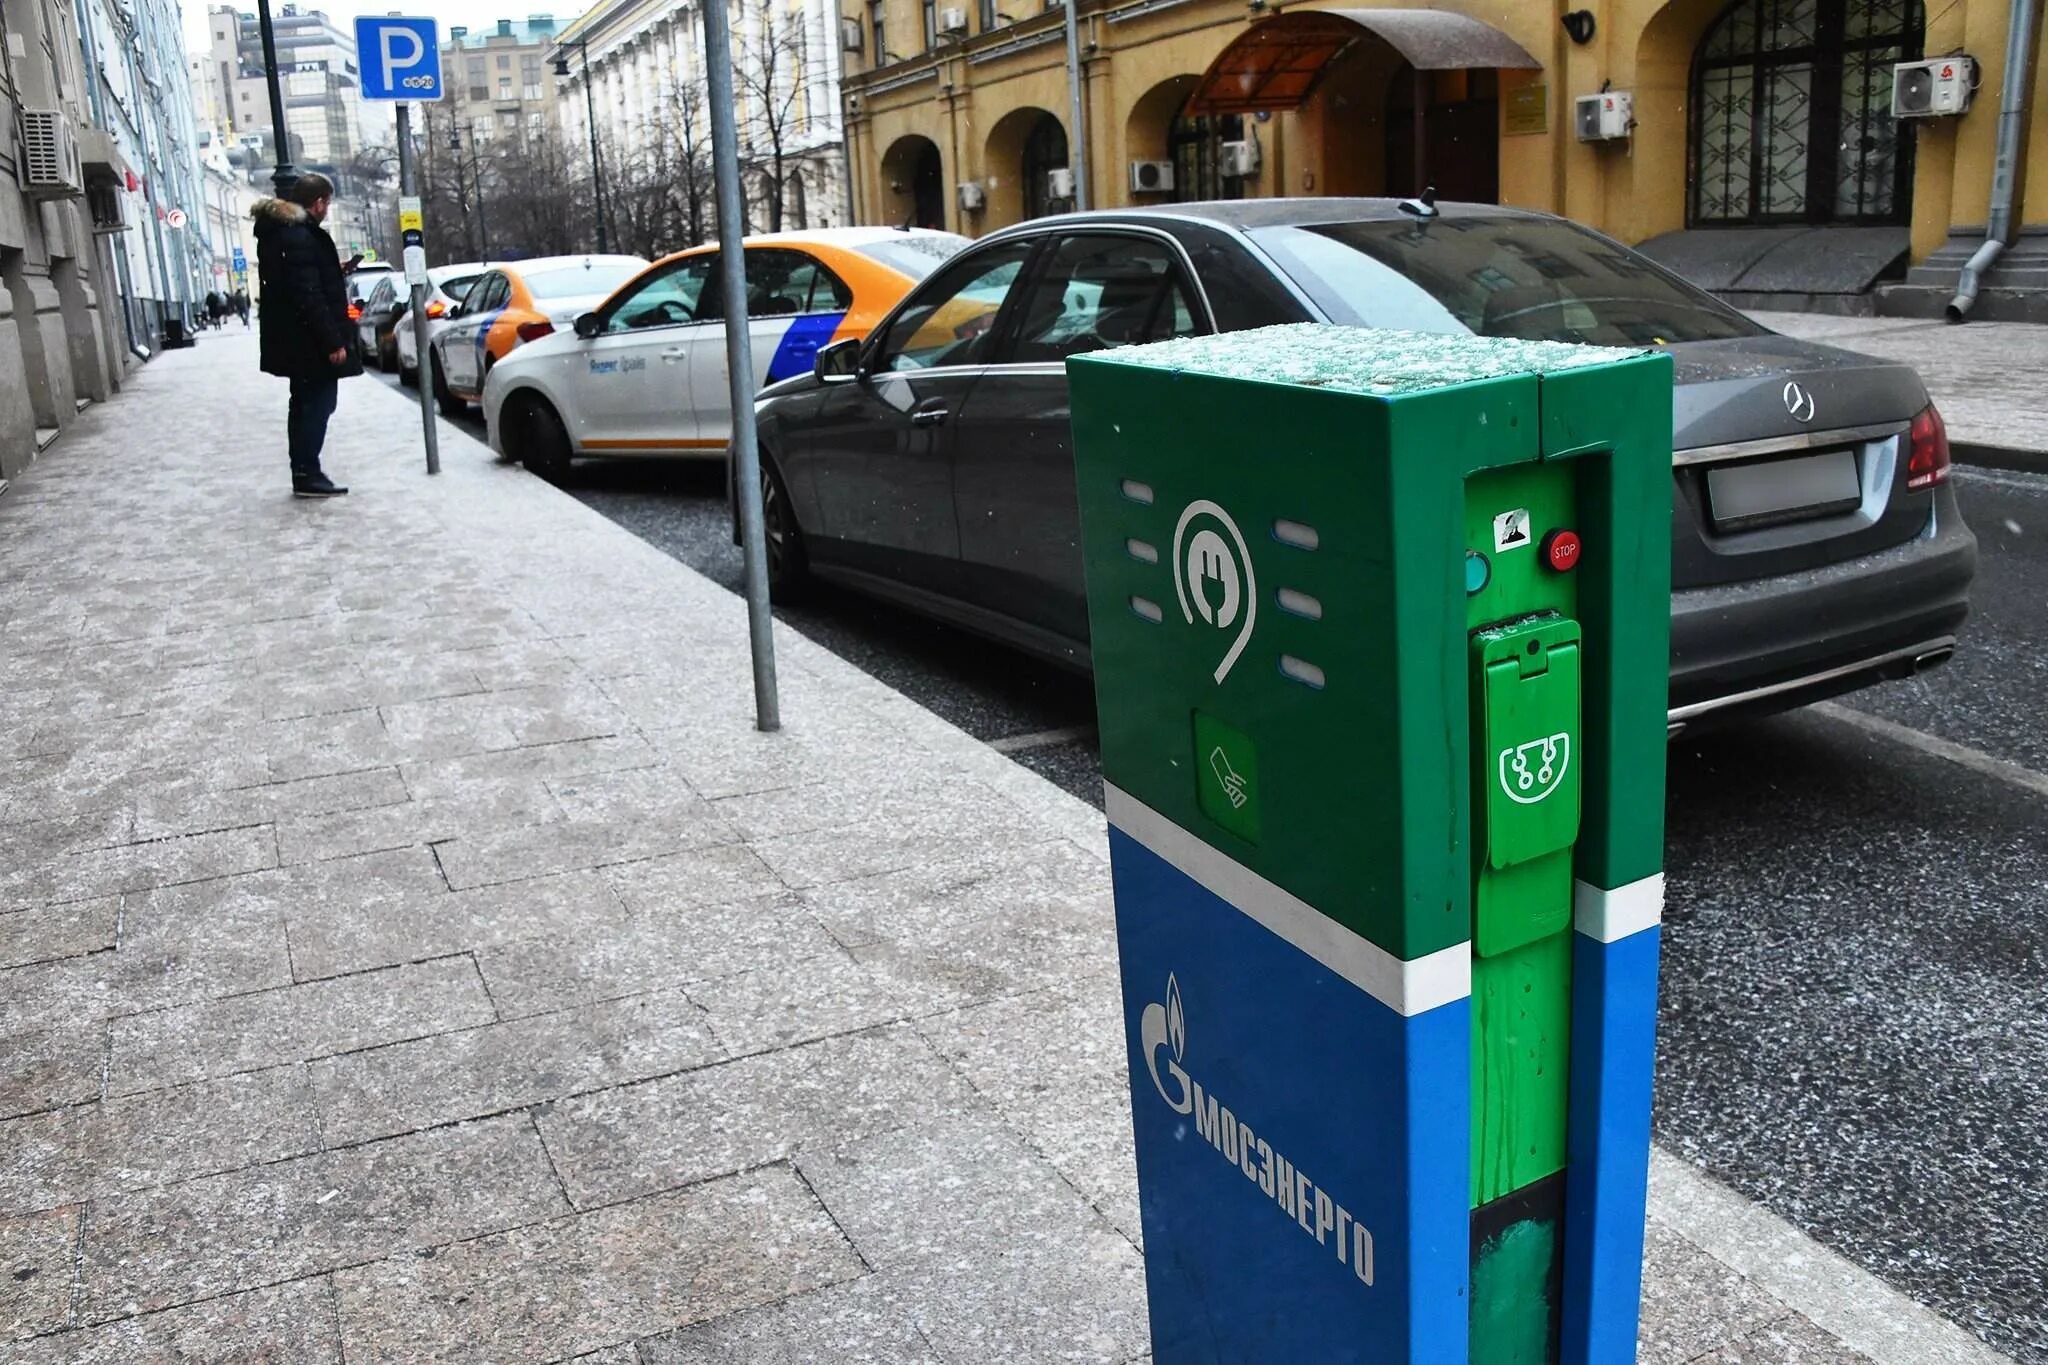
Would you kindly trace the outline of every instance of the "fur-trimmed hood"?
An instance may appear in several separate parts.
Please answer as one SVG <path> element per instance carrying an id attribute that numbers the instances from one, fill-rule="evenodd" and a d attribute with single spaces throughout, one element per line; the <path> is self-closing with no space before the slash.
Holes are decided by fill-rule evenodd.
<path id="1" fill-rule="evenodd" d="M 251 210 L 252 219 L 259 225 L 270 224 L 278 226 L 297 226 L 311 223 L 311 216 L 305 208 L 288 200 L 271 197 L 257 199 Z"/>

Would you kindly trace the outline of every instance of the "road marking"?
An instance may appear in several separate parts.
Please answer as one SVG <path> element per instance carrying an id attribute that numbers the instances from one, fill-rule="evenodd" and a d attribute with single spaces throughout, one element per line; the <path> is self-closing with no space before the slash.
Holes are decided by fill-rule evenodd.
<path id="1" fill-rule="evenodd" d="M 1067 727 L 1003 737 L 988 742 L 988 747 L 1000 753 L 1011 754 L 1034 749 L 1090 740 L 1096 736 L 1096 728 L 1091 725 Z"/>
<path id="2" fill-rule="evenodd" d="M 1745 1277 L 1804 1317 L 1880 1365 L 2014 1365 L 2011 1359 L 1801 1232 L 1770 1211 L 1722 1185 L 1660 1146 L 1652 1150 L 1649 1214 L 1675 1234 Z"/>
<path id="3" fill-rule="evenodd" d="M 2048 797 L 2048 776 L 2021 765 L 1834 702 L 1818 702 L 1809 709 L 1825 717 L 1857 728 L 2040 796 Z"/>

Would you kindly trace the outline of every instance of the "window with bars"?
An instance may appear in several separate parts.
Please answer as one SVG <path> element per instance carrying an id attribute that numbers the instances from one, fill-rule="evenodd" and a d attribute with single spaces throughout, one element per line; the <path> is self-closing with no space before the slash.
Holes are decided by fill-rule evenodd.
<path id="1" fill-rule="evenodd" d="M 1699 226 L 1789 223 L 1904 224 L 1910 213 L 1912 130 L 1890 116 L 1891 66 L 1920 56 L 1925 15 L 1919 0 L 1735 0 L 1709 28 L 1696 52 L 1691 90 L 1691 222 Z"/>

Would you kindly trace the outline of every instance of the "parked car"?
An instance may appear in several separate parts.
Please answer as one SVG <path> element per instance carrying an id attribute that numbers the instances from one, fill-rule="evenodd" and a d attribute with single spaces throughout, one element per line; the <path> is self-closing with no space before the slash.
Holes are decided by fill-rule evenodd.
<path id="1" fill-rule="evenodd" d="M 483 263 L 472 262 L 445 265 L 429 268 L 427 301 L 424 309 L 428 322 L 429 344 L 448 325 L 449 315 L 465 298 L 471 286 L 487 267 Z M 395 328 L 397 369 L 401 385 L 411 387 L 418 383 L 419 355 L 408 313 L 404 324 Z"/>
<path id="2" fill-rule="evenodd" d="M 1619 244 L 1562 218 L 1489 206 L 1441 204 L 1430 218 L 1386 200 L 1303 199 L 1202 204 L 1043 218 L 984 238 L 914 290 L 868 338 L 824 347 L 812 371 L 765 393 L 758 411 L 772 588 L 785 599 L 811 576 L 832 578 L 1082 669 L 1090 661 L 1064 360 L 1094 349 L 1206 332 L 1310 321 L 1667 349 L 1675 361 L 1673 726 L 1723 711 L 1777 709 L 1931 666 L 1949 658 L 1966 615 L 1977 550 L 1948 485 L 1949 449 L 1941 419 L 1912 368 L 1780 336 Z"/>
<path id="3" fill-rule="evenodd" d="M 386 271 L 359 305 L 356 323 L 359 347 L 366 363 L 384 371 L 395 368 L 396 360 L 394 329 L 400 317 L 405 314 L 409 300 L 403 276 Z"/>
<path id="4" fill-rule="evenodd" d="M 379 284 L 397 275 L 393 266 L 384 262 L 362 262 L 345 276 L 345 286 L 351 321 L 359 321 L 363 304 Z"/>
<path id="5" fill-rule="evenodd" d="M 519 346 L 569 326 L 575 317 L 598 304 L 649 263 L 644 258 L 630 255 L 585 255 L 538 258 L 492 265 L 479 276 L 462 303 L 448 313 L 449 324 L 430 343 L 431 380 L 438 405 L 445 415 L 458 416 L 482 395 L 484 379 L 492 367 Z"/>
<path id="6" fill-rule="evenodd" d="M 549 337 L 496 367 L 485 385 L 484 409 L 494 449 L 547 477 L 558 478 L 577 455 L 724 456 L 731 424 L 723 297 L 715 245 L 672 254 L 634 278 L 565 334 Z M 743 241 L 749 329 L 757 384 L 809 373 L 818 348 L 837 340 L 861 338 L 921 279 L 967 244 L 967 239 L 945 232 L 859 227 L 754 236 Z"/>

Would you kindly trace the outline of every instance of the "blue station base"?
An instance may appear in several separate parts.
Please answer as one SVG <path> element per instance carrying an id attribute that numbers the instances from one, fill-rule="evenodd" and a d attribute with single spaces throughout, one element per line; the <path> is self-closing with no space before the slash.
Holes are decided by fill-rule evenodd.
<path id="1" fill-rule="evenodd" d="M 1170 859 L 1112 823 L 1111 842 L 1154 1356 L 1160 1365 L 1206 1362 L 1423 1362 L 1464 1365 L 1467 1360 L 1469 999 L 1456 998 L 1408 1015 L 1349 978 L 1400 980 L 1400 963 L 1184 834 Z M 1237 904 L 1203 885 L 1236 879 Z"/>

